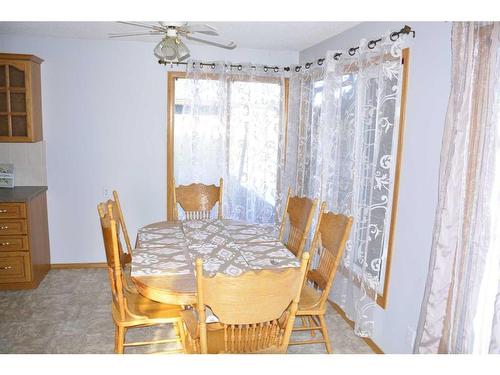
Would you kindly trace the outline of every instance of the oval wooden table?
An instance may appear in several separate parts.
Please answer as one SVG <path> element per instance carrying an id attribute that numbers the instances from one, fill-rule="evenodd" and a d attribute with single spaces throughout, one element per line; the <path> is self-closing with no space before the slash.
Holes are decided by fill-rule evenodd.
<path id="1" fill-rule="evenodd" d="M 131 277 L 140 293 L 153 301 L 178 305 L 191 305 L 196 303 L 196 289 L 194 263 L 197 258 L 202 258 L 204 262 L 204 273 L 213 274 L 218 272 L 236 276 L 250 270 L 296 267 L 300 267 L 300 261 L 278 240 L 278 232 L 275 226 L 214 219 L 212 220 L 198 220 L 154 223 L 139 229 L 132 261 Z"/>

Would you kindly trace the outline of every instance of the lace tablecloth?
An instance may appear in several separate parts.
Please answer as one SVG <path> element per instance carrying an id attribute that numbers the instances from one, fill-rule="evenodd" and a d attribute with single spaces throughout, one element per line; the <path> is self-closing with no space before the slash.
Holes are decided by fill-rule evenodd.
<path id="1" fill-rule="evenodd" d="M 212 220 L 197 220 L 178 222 L 162 222 L 149 225 L 139 230 L 137 239 L 136 248 L 133 255 L 131 275 L 135 277 L 168 275 L 169 276 L 194 274 L 194 263 L 197 258 L 202 258 L 206 274 L 211 275 L 222 273 L 237 276 L 244 272 L 251 270 L 293 267 L 300 267 L 300 262 L 278 239 L 278 230 L 275 226 L 214 219 Z"/>

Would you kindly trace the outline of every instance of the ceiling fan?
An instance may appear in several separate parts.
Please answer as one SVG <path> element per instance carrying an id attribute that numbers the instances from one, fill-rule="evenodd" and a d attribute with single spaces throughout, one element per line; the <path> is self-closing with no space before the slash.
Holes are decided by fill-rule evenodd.
<path id="1" fill-rule="evenodd" d="M 225 41 L 214 37 L 218 36 L 218 32 L 214 27 L 204 24 L 190 24 L 186 22 L 164 22 L 160 21 L 157 25 L 138 22 L 129 22 L 119 21 L 119 23 L 149 29 L 149 32 L 125 33 L 110 33 L 109 38 L 116 38 L 147 35 L 155 36 L 158 35 L 163 35 L 161 40 L 154 49 L 154 55 L 159 59 L 159 63 L 174 62 L 181 62 L 190 57 L 190 52 L 186 45 L 182 42 L 181 38 L 195 41 L 226 49 L 234 49 L 237 45 L 232 41 Z M 210 37 L 202 38 L 195 34 L 203 34 Z"/>

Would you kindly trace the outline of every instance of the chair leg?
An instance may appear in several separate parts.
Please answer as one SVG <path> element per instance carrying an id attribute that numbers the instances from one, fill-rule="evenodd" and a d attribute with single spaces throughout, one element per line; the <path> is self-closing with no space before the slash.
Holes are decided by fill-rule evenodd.
<path id="1" fill-rule="evenodd" d="M 180 337 L 180 323 L 178 322 L 174 322 L 173 325 L 174 331 L 176 336 L 179 337 Z"/>
<path id="2" fill-rule="evenodd" d="M 322 334 L 325 341 L 325 344 L 327 352 L 331 355 L 332 351 L 330 340 L 327 329 L 326 321 L 325 320 L 324 315 L 319 315 L 318 317 L 320 321 L 321 329 Z"/>
<path id="3" fill-rule="evenodd" d="M 308 319 L 310 328 L 311 327 L 317 326 L 316 325 L 316 324 L 312 316 L 309 316 Z M 310 333 L 311 337 L 315 337 L 316 333 L 316 330 L 311 330 Z"/>
<path id="4" fill-rule="evenodd" d="M 116 326 L 115 329 L 115 353 L 118 354 L 123 354 L 124 352 L 125 329 L 124 327 Z"/>
<path id="5" fill-rule="evenodd" d="M 180 332 L 179 333 L 181 346 L 185 354 L 186 352 L 186 343 L 185 341 L 186 339 L 183 324 L 182 320 L 179 321 L 173 324 L 176 326 L 176 331 Z"/>
<path id="6" fill-rule="evenodd" d="M 115 353 L 117 353 L 118 347 L 118 335 L 119 337 L 118 332 L 119 328 L 116 324 L 115 327 L 115 344 L 114 349 Z"/>

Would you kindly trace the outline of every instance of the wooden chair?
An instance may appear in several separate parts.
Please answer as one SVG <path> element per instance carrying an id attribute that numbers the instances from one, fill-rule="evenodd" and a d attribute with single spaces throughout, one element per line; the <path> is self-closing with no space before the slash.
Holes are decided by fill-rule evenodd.
<path id="1" fill-rule="evenodd" d="M 346 216 L 329 212 L 324 212 L 326 204 L 324 201 L 321 206 L 318 221 L 310 250 L 311 258 L 311 264 L 315 263 L 317 266 L 313 269 L 308 270 L 305 283 L 303 288 L 301 294 L 297 315 L 303 317 L 301 327 L 295 327 L 293 331 L 310 331 L 313 338 L 315 330 L 320 330 L 324 339 L 318 340 L 313 339 L 302 341 L 290 342 L 290 345 L 324 343 L 328 353 L 332 353 L 331 345 L 324 316 L 326 312 L 326 306 L 329 293 L 334 280 L 337 268 L 342 258 L 343 252 L 351 230 L 353 219 Z"/>
<path id="2" fill-rule="evenodd" d="M 121 254 L 118 235 L 118 224 L 115 218 L 116 208 L 112 200 L 98 204 L 98 211 L 100 219 L 111 287 L 112 295 L 112 314 L 116 329 L 115 336 L 115 352 L 122 355 L 124 351 L 124 347 L 177 342 L 183 343 L 183 337 L 180 313 L 182 309 L 178 306 L 156 303 L 137 293 L 133 293 L 126 289 L 123 268 L 123 258 Z M 128 328 L 142 327 L 168 323 L 173 324 L 177 337 L 173 339 L 139 342 L 125 343 L 125 336 Z M 169 352 L 185 352 L 182 349 L 166 351 Z"/>
<path id="3" fill-rule="evenodd" d="M 211 278 L 203 275 L 202 259 L 196 259 L 197 301 L 197 317 L 194 311 L 186 311 L 182 313 L 185 324 L 186 340 L 186 351 L 193 353 L 286 353 L 293 326 L 301 289 L 305 276 L 309 255 L 304 253 L 300 267 L 277 270 L 267 270 L 249 271 L 238 277 L 218 274 Z M 218 323 L 206 323 L 206 307 L 210 308 L 219 321 Z"/>
<path id="4" fill-rule="evenodd" d="M 308 198 L 304 197 L 291 196 L 291 188 L 288 189 L 287 199 L 280 228 L 279 239 L 295 256 L 300 257 L 304 249 L 309 232 L 317 202 L 317 199 L 312 200 Z M 289 228 L 286 242 L 283 241 L 287 222 L 289 223 Z"/>
<path id="5" fill-rule="evenodd" d="M 223 219 L 222 206 L 223 184 L 223 179 L 220 177 L 220 184 L 218 187 L 214 185 L 206 185 L 199 183 L 195 183 L 188 185 L 180 185 L 174 188 L 174 194 L 175 219 L 177 220 L 179 216 L 178 207 L 178 203 L 184 211 L 187 220 L 209 219 L 211 211 L 217 202 L 218 204 L 218 219 Z"/>

